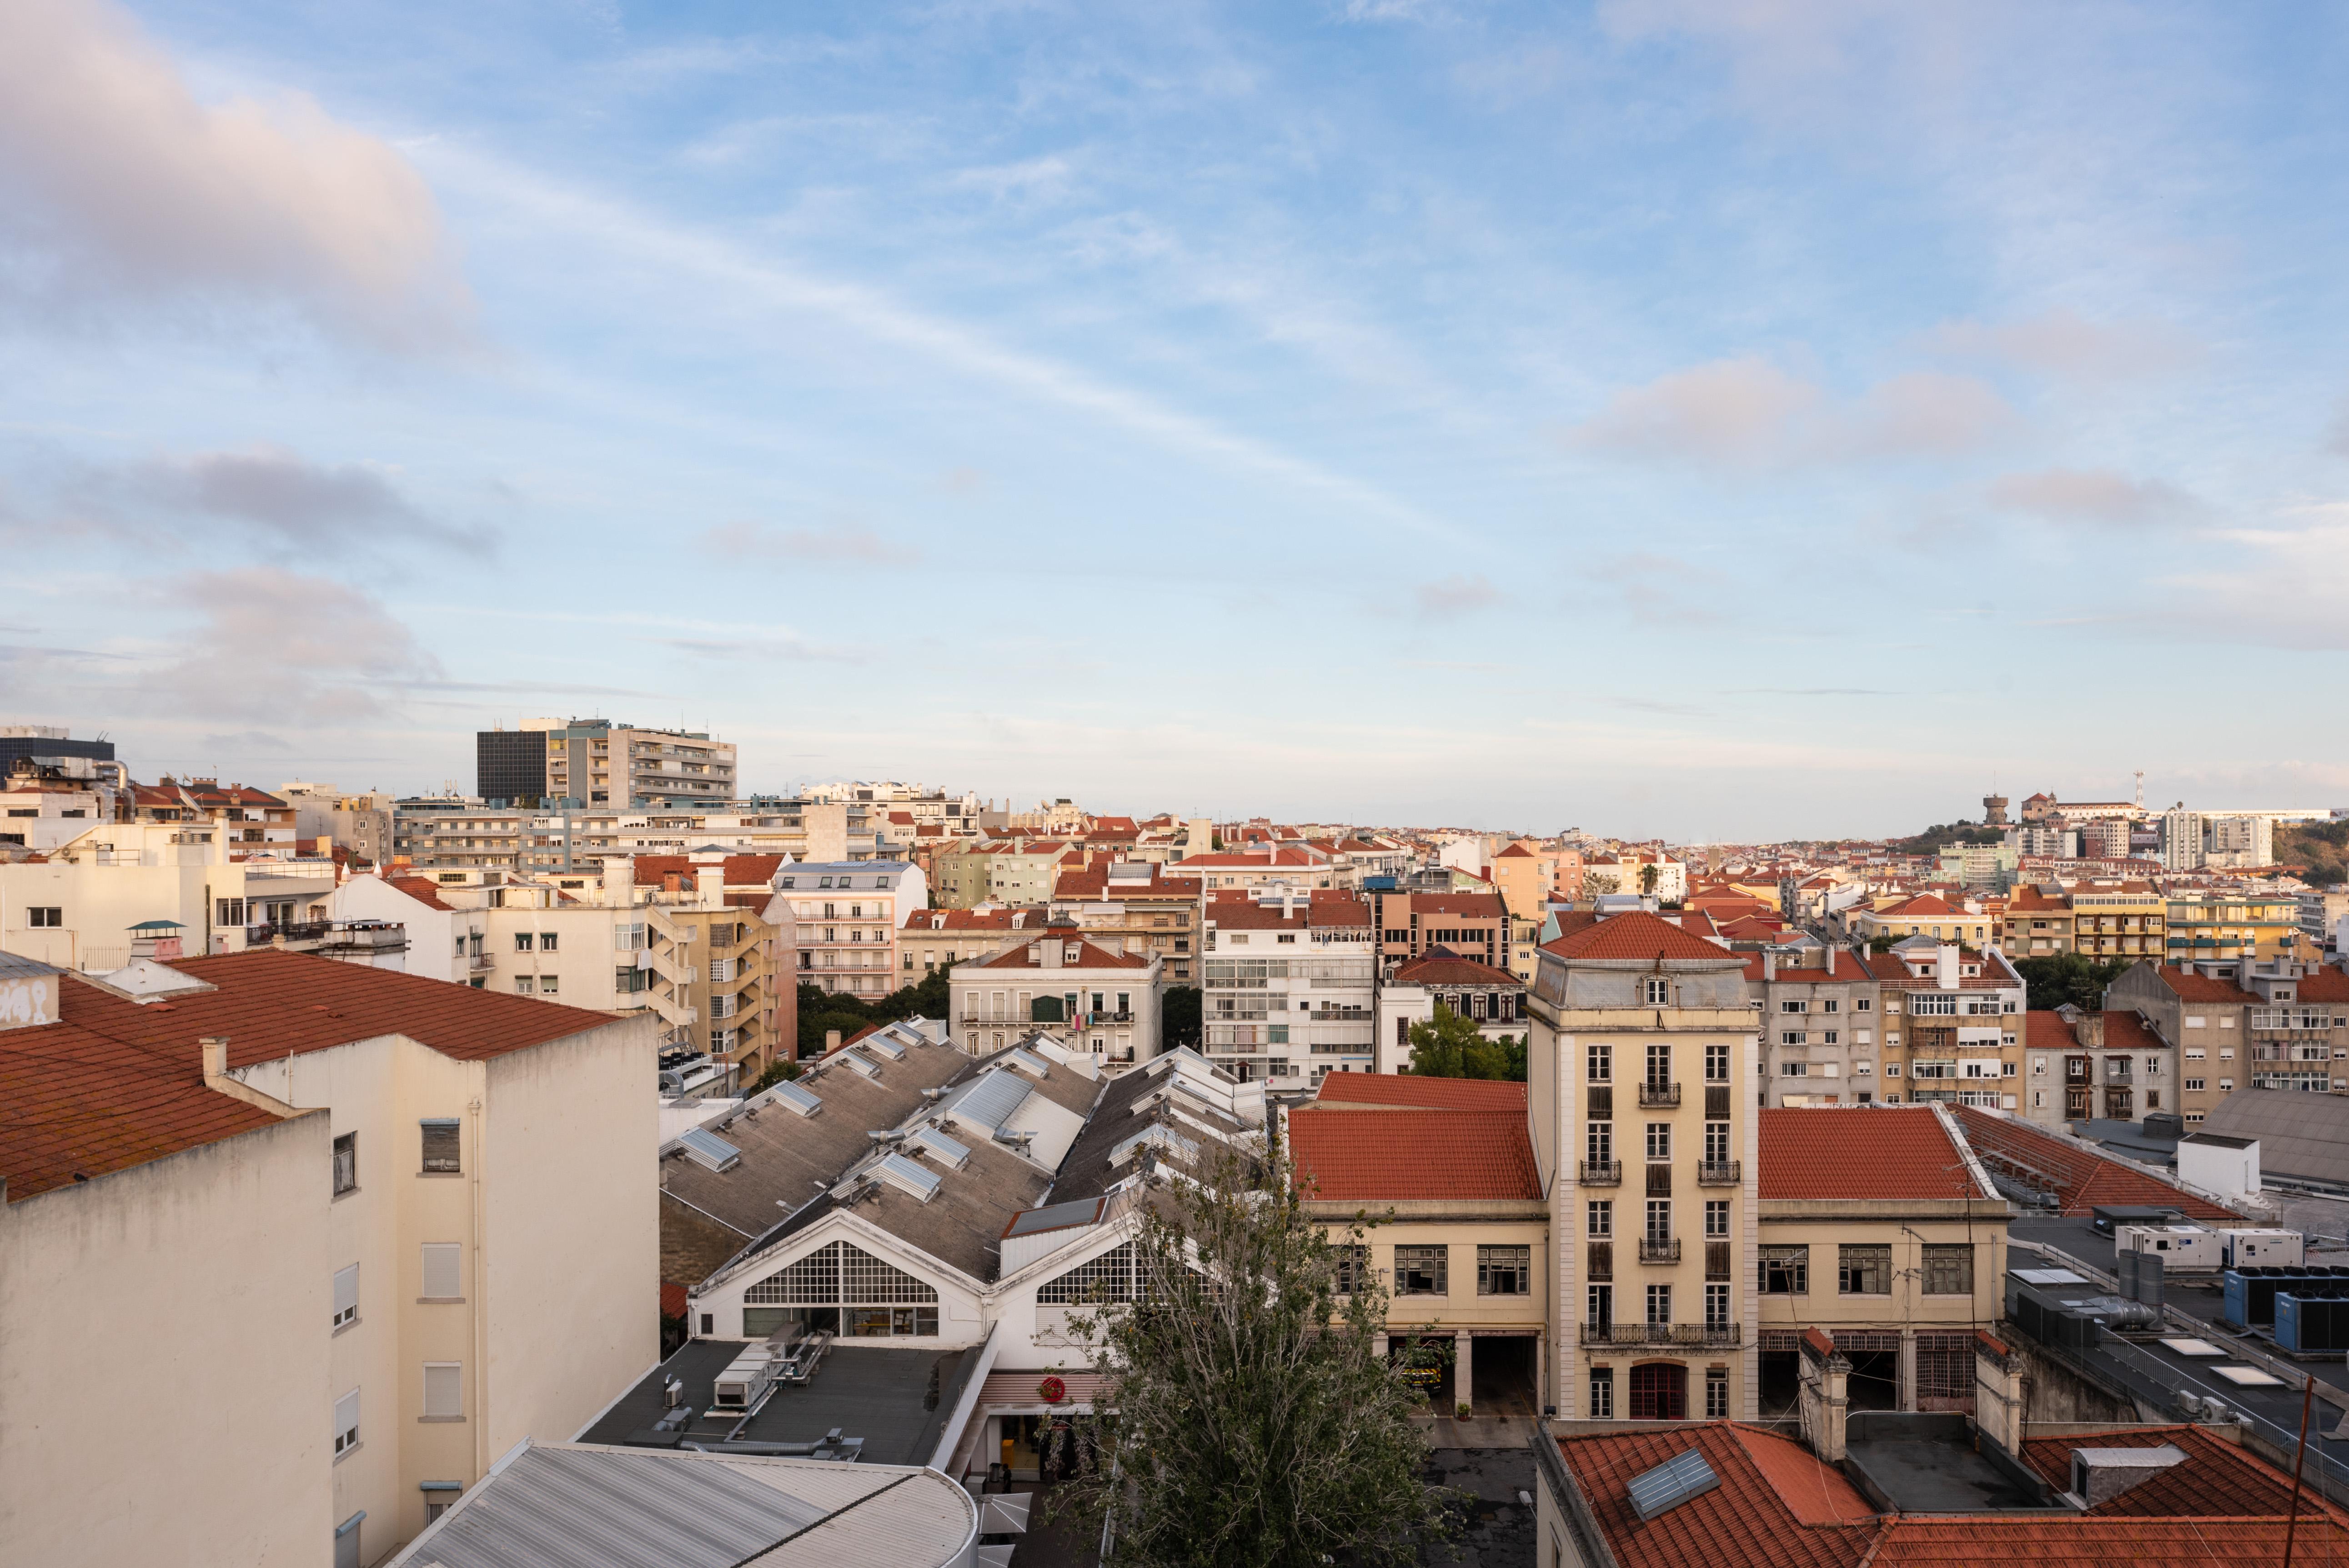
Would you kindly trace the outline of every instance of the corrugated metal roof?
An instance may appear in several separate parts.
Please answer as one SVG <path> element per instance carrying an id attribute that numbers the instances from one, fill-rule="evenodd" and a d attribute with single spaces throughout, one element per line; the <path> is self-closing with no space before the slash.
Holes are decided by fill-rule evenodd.
<path id="1" fill-rule="evenodd" d="M 1027 1099 L 1031 1090 L 1028 1084 L 1012 1072 L 999 1069 L 983 1075 L 961 1089 L 942 1109 L 960 1119 L 993 1130 L 1002 1126 Z"/>
<path id="2" fill-rule="evenodd" d="M 775 1100 L 787 1106 L 802 1116 L 812 1116 L 823 1108 L 820 1098 L 811 1090 L 792 1081 L 786 1080 L 773 1085 L 768 1092 Z"/>
<path id="3" fill-rule="evenodd" d="M 750 1562 L 780 1564 L 821 1562 L 828 1568 L 897 1568 L 948 1563 L 970 1538 L 977 1515 L 966 1493 L 942 1475 L 900 1467 L 566 1445 L 529 1448 L 508 1460 L 393 1562 L 401 1568 L 726 1568 Z M 792 1553 L 801 1543 L 822 1542 L 821 1559 Z"/>
<path id="4" fill-rule="evenodd" d="M 1021 1236 L 1093 1223 L 1098 1217 L 1105 1200 L 1095 1197 L 1023 1211 L 1015 1216 L 1003 1234 L 1007 1237 Z"/>
<path id="5" fill-rule="evenodd" d="M 740 1162 L 741 1151 L 737 1146 L 702 1129 L 693 1128 L 680 1134 L 677 1141 L 691 1160 L 714 1172 L 724 1172 Z"/>

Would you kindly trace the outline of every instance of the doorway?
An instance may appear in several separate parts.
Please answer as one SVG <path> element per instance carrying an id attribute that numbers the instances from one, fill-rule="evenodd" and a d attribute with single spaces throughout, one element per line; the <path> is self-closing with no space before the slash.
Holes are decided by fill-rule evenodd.
<path id="1" fill-rule="evenodd" d="M 1630 1418 L 1636 1420 L 1683 1420 L 1687 1418 L 1686 1381 L 1688 1369 L 1679 1362 L 1651 1362 L 1633 1365 L 1630 1376 Z"/>

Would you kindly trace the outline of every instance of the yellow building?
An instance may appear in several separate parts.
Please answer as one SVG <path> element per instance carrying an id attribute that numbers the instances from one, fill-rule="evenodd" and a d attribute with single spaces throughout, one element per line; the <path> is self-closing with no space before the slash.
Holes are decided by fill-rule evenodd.
<path id="1" fill-rule="evenodd" d="M 1879 908 L 1852 910 L 1846 917 L 1847 928 L 1856 939 L 1867 944 L 1883 936 L 1898 940 L 1919 935 L 1982 946 L 1998 940 L 1997 919 L 1978 906 L 1970 908 L 1963 903 L 1953 904 L 1939 895 L 1929 893 L 1887 901 Z"/>
<path id="2" fill-rule="evenodd" d="M 2256 894 L 2240 891 L 2216 890 L 2209 892 L 2169 895 L 2166 902 L 2165 951 L 2169 963 L 2189 964 L 2199 960 L 2290 957 L 2297 955 L 2297 899 L 2292 894 Z"/>
<path id="3" fill-rule="evenodd" d="M 1758 1277 L 1761 1401 L 1764 1417 L 1791 1414 L 1796 1401 L 1796 1356 L 1805 1330 L 1821 1329 L 1853 1367 L 1847 1393 L 1854 1409 L 1971 1410 L 1975 1333 L 2000 1316 L 2007 1224 L 2013 1213 L 1965 1143 L 1951 1111 L 1930 1106 L 1901 1109 L 1816 1107 L 1759 1112 Z"/>
<path id="4" fill-rule="evenodd" d="M 1747 999 L 1744 957 L 1646 912 L 1603 917 L 1544 945 L 1528 998 L 1530 1129 L 1550 1202 L 1556 1286 L 1544 1403 L 1572 1418 L 1635 1419 L 1753 1418 L 1757 1409 L 1754 1248 L 1758 1016 Z"/>
<path id="5" fill-rule="evenodd" d="M 1322 1078 L 1319 1097 L 1288 1113 L 1288 1144 L 1301 1175 L 1312 1184 L 1307 1205 L 1340 1240 L 1361 1212 L 1385 1216 L 1367 1235 L 1350 1266 L 1373 1272 L 1389 1292 L 1388 1353 L 1399 1358 L 1433 1343 L 1450 1352 L 1448 1365 L 1431 1372 L 1431 1398 L 1441 1412 L 1538 1417 L 1543 1340 L 1550 1315 L 1549 1214 L 1529 1140 L 1525 1085 L 1371 1073 L 1332 1073 Z"/>

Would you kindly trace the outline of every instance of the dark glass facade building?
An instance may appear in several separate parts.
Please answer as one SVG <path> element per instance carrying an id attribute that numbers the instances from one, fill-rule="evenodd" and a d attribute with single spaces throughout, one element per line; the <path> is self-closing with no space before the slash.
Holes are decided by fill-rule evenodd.
<path id="1" fill-rule="evenodd" d="M 536 800 L 546 793 L 547 735 L 542 730 L 495 730 L 477 733 L 477 794 L 486 799 L 513 801 Z"/>

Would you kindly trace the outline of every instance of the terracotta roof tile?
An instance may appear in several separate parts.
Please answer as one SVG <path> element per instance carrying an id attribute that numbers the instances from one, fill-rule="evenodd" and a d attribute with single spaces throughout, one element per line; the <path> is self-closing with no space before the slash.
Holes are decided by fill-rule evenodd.
<path id="1" fill-rule="evenodd" d="M 1433 986 L 1467 986 L 1524 989 L 1524 983 L 1507 971 L 1454 953 L 1451 949 L 1438 945 L 1399 966 L 1391 984 Z"/>
<path id="2" fill-rule="evenodd" d="M 1319 1103 L 1513 1111 L 1522 1117 L 1527 1104 L 1527 1086 L 1515 1081 L 1449 1078 L 1431 1075 L 1332 1072 L 1322 1078 L 1318 1096 Z"/>
<path id="3" fill-rule="evenodd" d="M 392 886 L 431 909 L 448 912 L 453 908 L 440 897 L 437 884 L 427 879 L 419 877 L 393 877 L 386 879 Z"/>
<path id="4" fill-rule="evenodd" d="M 2158 975 L 2181 1000 L 2221 1003 L 2255 1004 L 2260 1000 L 2256 995 L 2242 988 L 2233 979 L 2207 976 L 2181 966 L 2160 965 L 2156 966 Z"/>
<path id="5" fill-rule="evenodd" d="M 1973 1107 L 1953 1106 L 1952 1109 L 1969 1143 L 1993 1175 L 2006 1171 L 2035 1187 L 2053 1187 L 2064 1216 L 2085 1216 L 2097 1205 L 2154 1205 L 2174 1207 L 2194 1219 L 2233 1220 L 2241 1218 L 2231 1211 L 2189 1193 L 2138 1168 L 2014 1119 Z"/>
<path id="6" fill-rule="evenodd" d="M 1313 1196 L 1323 1201 L 1368 1202 L 1459 1199 L 1541 1199 L 1542 1191 L 1524 1110 L 1357 1109 L 1319 1104 L 1297 1108 L 1287 1119 L 1290 1147 L 1301 1175 L 1313 1181 Z"/>
<path id="7" fill-rule="evenodd" d="M 1048 975 L 1055 972 L 1030 963 L 1028 955 L 1038 941 L 1075 941 L 1081 949 L 1078 961 L 1062 964 L 1061 972 L 1102 968 L 1147 969 L 1150 961 L 1143 956 L 1115 953 L 1081 939 L 1055 933 L 1011 947 L 1003 953 L 965 967 L 1034 969 L 1039 974 Z"/>
<path id="8" fill-rule="evenodd" d="M 458 1059 L 482 1060 L 613 1023 L 609 1015 L 313 956 L 270 951 L 191 960 L 167 965 L 214 986 L 139 1006 L 67 975 L 61 988 L 59 1023 L 8 1032 L 0 1062 L 0 1165 L 11 1202 L 70 1182 L 76 1171 L 99 1176 L 272 1123 L 270 1114 L 202 1087 L 200 1039 L 226 1035 L 232 1068 L 398 1033 Z"/>
<path id="9" fill-rule="evenodd" d="M 1766 1108 L 1758 1111 L 1758 1197 L 1768 1200 L 1955 1199 L 1984 1195 L 1975 1188 L 1961 1157 L 1931 1107 Z"/>
<path id="10" fill-rule="evenodd" d="M 1779 1452 L 1769 1445 L 1796 1448 L 1784 1439 L 1739 1429 L 1724 1422 L 1694 1427 L 1558 1438 L 1560 1451 L 1622 1568 L 1853 1568 L 1867 1555 L 1880 1529 L 1874 1518 L 1842 1525 L 1806 1524 L 1774 1483 L 1774 1477 L 1796 1470 L 1808 1454 Z M 1692 1449 L 1701 1453 L 1723 1484 L 1643 1523 L 1629 1501 L 1628 1484 L 1632 1479 Z M 1813 1460 L 1822 1503 L 1846 1518 L 1858 1494 L 1833 1470 Z M 1772 1455 L 1768 1472 L 1755 1460 L 1756 1451 Z"/>
<path id="11" fill-rule="evenodd" d="M 1543 951 L 1564 957 L 1593 960 L 1731 959 L 1738 956 L 1717 944 L 1686 931 L 1650 912 L 1636 911 L 1608 917 L 1544 945 Z"/>

